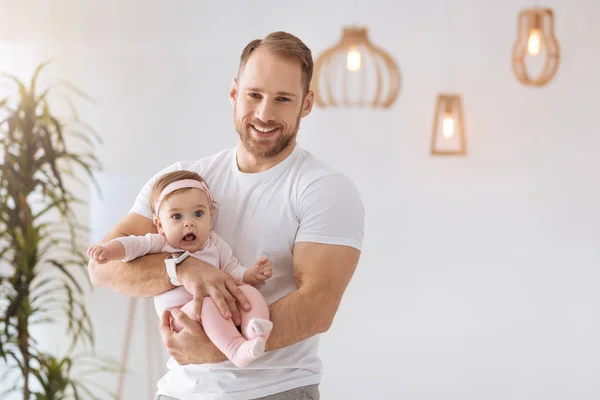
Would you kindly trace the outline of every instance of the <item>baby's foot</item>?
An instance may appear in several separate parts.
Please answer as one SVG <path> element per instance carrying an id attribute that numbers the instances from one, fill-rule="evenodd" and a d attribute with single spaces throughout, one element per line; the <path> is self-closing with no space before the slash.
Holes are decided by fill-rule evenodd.
<path id="1" fill-rule="evenodd" d="M 245 367 L 251 364 L 255 360 L 264 354 L 266 341 L 265 337 L 257 337 L 252 340 L 245 340 L 241 338 L 242 342 L 240 346 L 232 354 L 228 354 L 228 358 L 238 367 Z"/>
<path id="2" fill-rule="evenodd" d="M 273 326 L 272 322 L 268 320 L 260 318 L 253 318 L 248 322 L 247 331 L 248 339 L 251 340 L 257 337 L 267 338 L 272 330 Z"/>
<path id="3" fill-rule="evenodd" d="M 251 354 L 253 358 L 257 358 L 263 355 L 265 350 L 266 340 L 266 339 L 262 337 L 258 337 L 252 341 L 253 345 L 251 349 Z"/>

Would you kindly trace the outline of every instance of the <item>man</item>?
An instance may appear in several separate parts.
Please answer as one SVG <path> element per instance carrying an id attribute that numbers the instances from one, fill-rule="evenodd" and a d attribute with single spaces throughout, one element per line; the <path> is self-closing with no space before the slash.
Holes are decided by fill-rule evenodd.
<path id="1" fill-rule="evenodd" d="M 260 256 L 268 256 L 273 266 L 273 274 L 260 289 L 270 307 L 270 316 L 274 326 L 266 346 L 266 353 L 247 368 L 236 368 L 208 339 L 200 324 L 180 312 L 174 311 L 172 316 L 186 328 L 177 334 L 169 328 L 169 311 L 163 315 L 160 329 L 167 349 L 172 357 L 168 363 L 169 372 L 158 382 L 158 399 L 318 399 L 322 366 L 317 354 L 319 335 L 329 329 L 346 288 L 357 266 L 363 239 L 364 211 L 358 192 L 351 181 L 297 145 L 296 137 L 301 119 L 311 113 L 315 94 L 309 89 L 313 66 L 311 51 L 297 37 L 283 32 L 276 32 L 248 44 L 241 55 L 238 76 L 234 79 L 230 92 L 236 130 L 239 135 L 237 147 L 191 162 L 179 162 L 160 171 L 142 189 L 131 211 L 104 239 L 155 232 L 148 200 L 151 186 L 162 173 L 184 169 L 198 172 L 205 178 L 214 195 L 218 210 L 214 218 L 214 230 L 227 241 L 244 265 L 249 265 Z M 93 283 L 130 296 L 152 296 L 173 288 L 178 279 L 194 297 L 196 316 L 200 313 L 202 298 L 210 296 L 226 318 L 232 318 L 237 325 L 240 321 L 239 305 L 245 307 L 246 300 L 231 276 L 192 257 L 187 258 L 177 265 L 174 277 L 166 272 L 165 259 L 170 254 L 154 254 L 127 263 L 117 262 L 102 266 L 90 262 L 89 271 Z"/>

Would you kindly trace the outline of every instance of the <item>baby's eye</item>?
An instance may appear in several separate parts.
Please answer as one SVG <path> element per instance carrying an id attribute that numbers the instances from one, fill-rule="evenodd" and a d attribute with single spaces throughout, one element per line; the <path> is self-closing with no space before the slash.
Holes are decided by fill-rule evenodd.
<path id="1" fill-rule="evenodd" d="M 172 218 L 176 220 L 182 219 L 181 218 L 181 214 L 177 213 L 175 214 L 173 214 Z"/>
<path id="2" fill-rule="evenodd" d="M 196 211 L 194 214 L 194 216 L 198 218 L 203 216 L 204 213 L 201 211 Z"/>

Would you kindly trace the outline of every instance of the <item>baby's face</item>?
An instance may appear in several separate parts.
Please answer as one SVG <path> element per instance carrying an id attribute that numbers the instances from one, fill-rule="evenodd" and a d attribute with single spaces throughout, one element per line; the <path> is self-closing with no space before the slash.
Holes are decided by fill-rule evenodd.
<path id="1" fill-rule="evenodd" d="M 160 222 L 158 228 L 160 233 L 165 235 L 169 244 L 173 247 L 191 252 L 199 251 L 206 242 L 212 229 L 211 208 L 206 194 L 200 189 L 194 188 L 177 192 L 168 197 L 161 205 L 159 213 L 159 218 Z"/>

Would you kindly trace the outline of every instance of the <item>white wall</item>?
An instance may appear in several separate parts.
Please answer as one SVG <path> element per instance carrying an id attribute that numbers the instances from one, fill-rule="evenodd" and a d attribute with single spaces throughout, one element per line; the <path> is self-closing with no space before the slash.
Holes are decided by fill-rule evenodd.
<path id="1" fill-rule="evenodd" d="M 510 65 L 517 11 L 534 3 L 526 1 L 435 0 L 427 2 L 390 1 L 224 2 L 177 1 L 79 2 L 63 0 L 46 6 L 42 1 L 9 2 L 2 18 L 21 39 L 50 44 L 68 77 L 99 100 L 96 109 L 86 109 L 87 118 L 106 140 L 99 153 L 108 174 L 130 173 L 129 179 L 141 181 L 174 160 L 198 158 L 236 143 L 227 93 L 244 44 L 273 30 L 285 30 L 301 36 L 316 55 L 338 40 L 342 25 L 355 22 L 369 26 L 372 40 L 393 54 L 402 70 L 403 84 L 399 100 L 390 111 L 315 110 L 301 125 L 299 143 L 352 177 L 361 190 L 367 213 L 364 254 L 331 331 L 323 336 L 321 352 L 325 365 L 322 399 L 408 399 L 412 400 L 547 399 L 595 399 L 599 397 L 600 356 L 598 306 L 600 215 L 598 100 L 600 89 L 600 3 L 595 0 L 555 0 L 542 3 L 554 8 L 562 58 L 557 78 L 546 89 L 524 88 L 514 78 Z M 435 99 L 439 90 L 459 90 L 463 95 L 470 156 L 463 159 L 429 157 L 428 148 Z M 127 299 L 98 288 L 90 298 L 101 351 L 120 356 Z M 136 350 L 137 373 L 128 384 L 128 394 L 145 383 L 143 347 Z M 449 83 L 445 56 L 450 42 L 453 80 Z M 448 28 L 449 5 L 452 5 L 451 36 Z M 80 210 L 82 220 L 91 218 L 86 210 Z"/>

